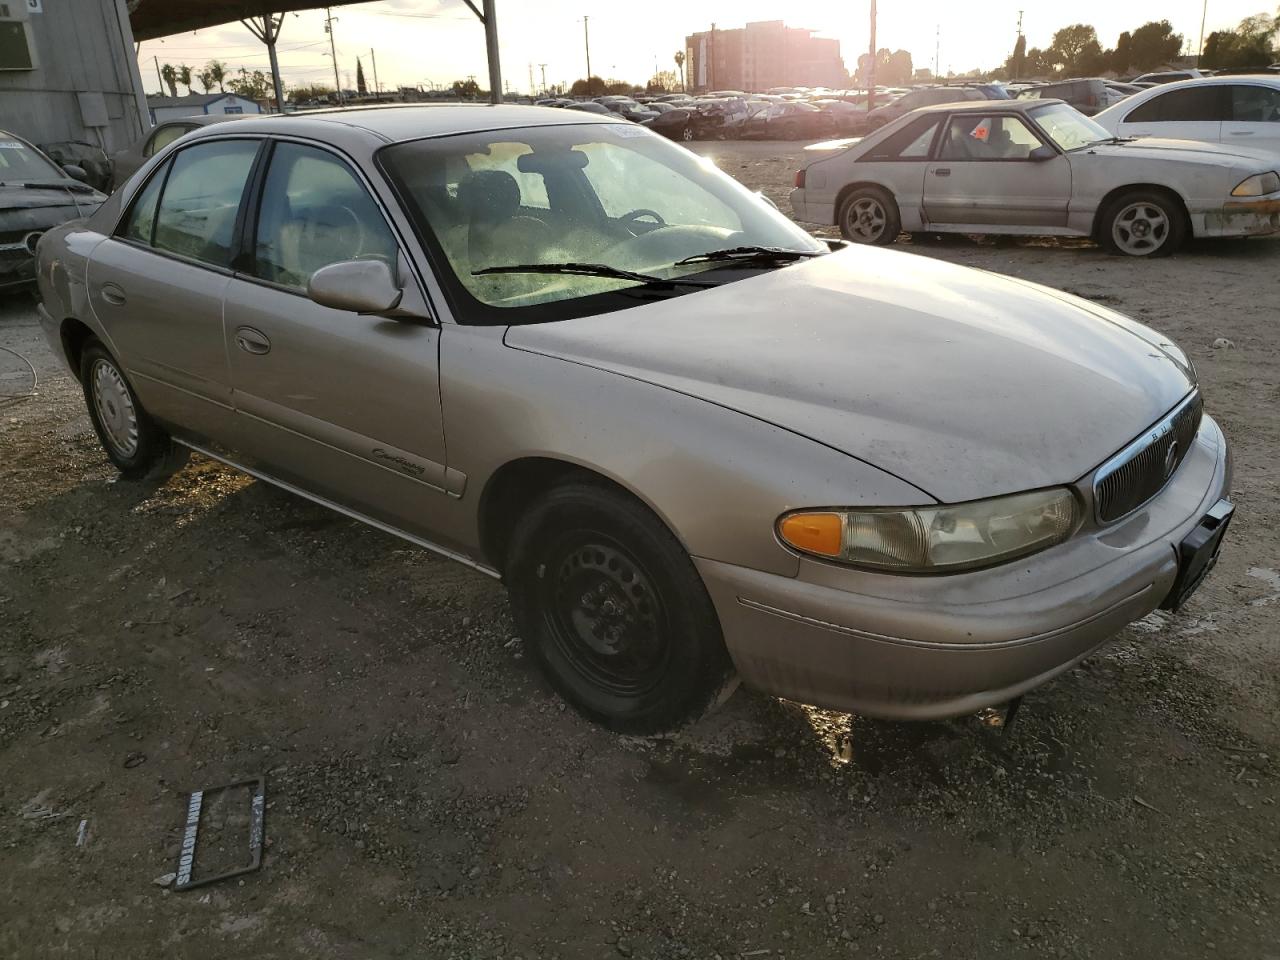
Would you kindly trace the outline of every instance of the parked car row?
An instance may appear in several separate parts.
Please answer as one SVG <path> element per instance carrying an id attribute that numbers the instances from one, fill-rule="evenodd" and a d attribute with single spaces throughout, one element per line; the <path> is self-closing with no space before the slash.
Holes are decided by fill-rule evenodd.
<path id="1" fill-rule="evenodd" d="M 1013 700 L 1075 665 L 1123 627 L 1159 607 L 1176 611 L 1213 567 L 1233 513 L 1228 442 L 1206 409 L 1192 363 L 1170 339 L 1104 307 L 1028 283 L 933 260 L 820 242 L 724 172 L 618 116 L 515 106 L 377 108 L 203 126 L 158 149 L 88 220 L 53 228 L 39 242 L 40 321 L 50 348 L 82 386 L 89 416 L 107 457 L 127 479 L 172 466 L 175 443 L 503 580 L 521 639 L 557 691 L 585 716 L 628 734 L 669 732 L 717 706 L 741 680 L 772 695 L 899 720 L 959 716 Z M 1213 164 L 1182 148 L 1106 143 L 1106 132 L 1062 102 L 997 100 L 927 107 L 810 166 L 794 202 L 803 219 L 836 215 L 855 239 L 884 243 L 921 214 L 958 228 L 976 219 L 1043 232 L 1076 230 L 1087 205 L 1104 202 L 1110 242 L 1164 249 L 1180 224 L 1164 193 L 1125 187 L 1124 171 L 1205 181 L 1190 215 L 1198 232 L 1235 212 L 1208 188 L 1242 175 L 1280 196 L 1252 160 L 1222 152 Z M 884 177 L 878 193 L 846 189 L 866 177 Z"/>

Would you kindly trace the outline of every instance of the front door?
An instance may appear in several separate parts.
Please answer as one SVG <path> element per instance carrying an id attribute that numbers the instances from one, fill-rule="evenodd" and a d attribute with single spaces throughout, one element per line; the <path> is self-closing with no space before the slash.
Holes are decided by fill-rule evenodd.
<path id="1" fill-rule="evenodd" d="M 354 259 L 382 259 L 407 283 L 406 301 L 422 302 L 388 223 L 363 181 L 343 159 L 315 146 L 279 141 L 271 153 L 255 225 L 252 264 L 229 284 L 225 300 L 225 323 L 234 402 L 250 466 L 377 520 L 429 537 L 432 514 L 440 509 L 446 485 L 438 374 L 439 328 L 424 320 L 379 318 L 322 306 L 309 299 L 305 290 L 311 274 L 327 264 Z"/>
<path id="2" fill-rule="evenodd" d="M 230 280 L 237 214 L 261 140 L 233 139 L 197 143 L 180 151 L 154 172 L 131 205 L 116 234 L 94 248 L 87 271 L 91 303 L 145 408 L 177 433 L 204 439 L 226 439 L 232 422 L 231 390 L 223 334 L 223 295 Z"/>
<path id="3" fill-rule="evenodd" d="M 963 112 L 952 115 L 944 130 L 936 160 L 927 165 L 924 188 L 924 214 L 931 225 L 1037 228 L 1066 227 L 1071 190 L 1071 171 L 1068 159 L 1044 143 L 1020 116 Z M 1039 159 L 1047 151 L 1053 151 L 1049 159 Z"/>

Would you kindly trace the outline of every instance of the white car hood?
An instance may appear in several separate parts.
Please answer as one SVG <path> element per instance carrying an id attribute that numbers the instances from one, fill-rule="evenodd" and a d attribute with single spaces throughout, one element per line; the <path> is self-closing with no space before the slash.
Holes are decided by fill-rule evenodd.
<path id="1" fill-rule="evenodd" d="M 1092 303 L 1039 286 L 909 254 L 854 248 L 700 292 L 613 313 L 565 321 L 510 327 L 507 345 L 609 370 L 721 405 L 796 432 L 891 472 L 946 503 L 1076 481 L 1142 432 L 1190 392 L 1193 375 L 1182 351 L 1157 333 Z"/>
<path id="2" fill-rule="evenodd" d="M 1091 152 L 1106 156 L 1116 156 L 1136 160 L 1172 160 L 1196 162 L 1221 166 L 1258 165 L 1259 170 L 1271 169 L 1276 163 L 1276 154 L 1259 149 L 1240 147 L 1209 142 L 1148 137 L 1141 137 L 1129 142 L 1115 144 L 1103 143 L 1086 149 Z"/>

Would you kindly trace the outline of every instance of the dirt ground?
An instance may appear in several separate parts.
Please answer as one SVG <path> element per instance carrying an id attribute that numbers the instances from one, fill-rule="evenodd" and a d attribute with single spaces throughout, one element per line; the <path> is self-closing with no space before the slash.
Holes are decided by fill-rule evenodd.
<path id="1" fill-rule="evenodd" d="M 197 460 L 166 482 L 119 483 L 92 436 L 78 388 L 44 348 L 29 299 L 0 301 L 0 344 L 30 357 L 40 376 L 37 397 L 0 403 L 0 957 L 592 958 L 1059 957 L 1280 958 L 1280 540 L 1280 334 L 1280 241 L 1200 243 L 1173 259 L 1142 264 L 1108 257 L 1087 243 L 961 241 L 903 245 L 903 250 L 1041 281 L 1105 303 L 1172 334 L 1195 359 L 1210 409 L 1235 443 L 1237 515 L 1219 568 L 1182 614 L 1148 616 L 1079 668 L 1028 697 L 1008 738 L 989 714 L 938 724 L 895 724 L 815 710 L 741 690 L 719 714 L 670 742 L 624 739 L 586 724 L 546 689 L 513 636 L 501 585 L 210 462 Z M 177 894 L 153 882 L 176 868 L 187 791 L 265 774 L 267 848 L 260 872 Z M 793 144 L 705 144 L 724 169 L 783 205 L 799 152 Z M 31 375 L 17 359 L 0 351 L 0 395 L 27 391 Z M 200 852 L 233 864 L 244 840 L 230 829 Z"/>

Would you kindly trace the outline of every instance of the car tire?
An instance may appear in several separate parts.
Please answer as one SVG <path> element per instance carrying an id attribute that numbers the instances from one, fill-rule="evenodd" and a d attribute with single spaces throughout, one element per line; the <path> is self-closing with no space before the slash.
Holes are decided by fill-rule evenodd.
<path id="1" fill-rule="evenodd" d="M 1104 249 L 1113 254 L 1140 257 L 1160 257 L 1172 254 L 1184 244 L 1188 230 L 1185 212 L 1180 203 L 1169 195 L 1159 191 L 1138 189 L 1125 192 L 1112 200 L 1107 206 L 1099 222 L 1097 240 Z"/>
<path id="2" fill-rule="evenodd" d="M 852 242 L 868 245 L 889 245 L 896 241 L 901 231 L 901 220 L 896 202 L 889 192 L 879 187 L 868 186 L 857 188 L 849 193 L 840 204 L 837 221 L 842 237 Z"/>
<path id="3" fill-rule="evenodd" d="M 90 419 L 107 456 L 125 479 L 138 479 L 155 472 L 174 472 L 185 463 L 190 452 L 173 442 L 146 412 L 119 364 L 100 341 L 93 339 L 85 345 L 80 357 L 80 378 Z"/>
<path id="4" fill-rule="evenodd" d="M 527 648 L 557 692 L 581 714 L 617 732 L 639 735 L 667 733 L 692 723 L 727 699 L 739 682 L 724 644 L 718 617 L 696 568 L 678 541 L 651 511 L 633 499 L 594 482 L 575 482 L 553 489 L 524 514 L 514 530 L 505 571 L 514 617 Z"/>
<path id="5" fill-rule="evenodd" d="M 681 130 L 680 139 L 684 142 L 691 142 L 696 138 L 693 130 L 691 126 L 686 126 Z"/>

